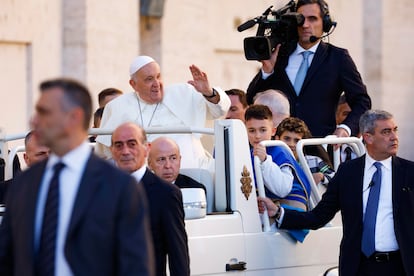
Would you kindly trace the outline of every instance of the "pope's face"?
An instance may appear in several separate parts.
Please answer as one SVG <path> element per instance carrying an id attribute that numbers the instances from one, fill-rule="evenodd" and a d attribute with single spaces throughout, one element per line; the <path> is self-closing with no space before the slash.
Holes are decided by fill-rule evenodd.
<path id="1" fill-rule="evenodd" d="M 158 103 L 162 101 L 164 93 L 163 88 L 163 83 L 161 77 L 160 69 L 159 65 L 155 62 L 151 62 L 140 69 L 134 74 L 130 81 L 130 84 L 133 88 L 146 103 L 153 104 Z"/>

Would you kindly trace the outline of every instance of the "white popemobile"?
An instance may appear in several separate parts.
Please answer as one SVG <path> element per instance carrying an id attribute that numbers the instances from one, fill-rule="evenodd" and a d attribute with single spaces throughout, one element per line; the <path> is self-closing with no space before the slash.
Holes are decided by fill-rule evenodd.
<path id="1" fill-rule="evenodd" d="M 303 243 L 295 242 L 286 231 L 270 226 L 267 217 L 258 214 L 256 184 L 259 194 L 263 194 L 263 182 L 259 179 L 255 185 L 247 135 L 244 124 L 238 120 L 216 120 L 214 130 L 210 129 L 195 130 L 191 129 L 145 129 L 150 133 L 180 133 L 197 132 L 214 135 L 215 174 L 203 169 L 182 169 L 182 173 L 189 175 L 205 185 L 207 189 L 207 199 L 202 191 L 195 189 L 182 189 L 190 254 L 191 275 L 252 275 L 256 276 L 283 275 L 335 275 L 337 271 L 339 249 L 342 232 L 342 226 L 338 215 L 326 226 L 316 231 L 310 231 Z M 298 154 L 304 161 L 302 147 L 307 144 L 335 144 L 340 142 L 347 143 L 360 155 L 364 153 L 364 147 L 358 138 L 323 138 L 321 139 L 303 139 L 298 144 Z M 12 148 L 9 156 L 6 142 L 14 137 L 0 134 L 0 157 L 6 160 L 6 177 L 11 175 L 10 161 L 17 150 Z M 321 198 L 306 162 L 300 162 L 305 165 L 305 171 L 312 185 L 312 194 L 309 205 L 312 209 Z M 264 145 L 278 145 L 287 147 L 282 141 L 263 141 Z M 99 130 L 100 134 L 112 132 L 110 130 Z M 17 151 L 23 150 L 20 146 Z M 91 133 L 97 133 L 96 129 Z"/>

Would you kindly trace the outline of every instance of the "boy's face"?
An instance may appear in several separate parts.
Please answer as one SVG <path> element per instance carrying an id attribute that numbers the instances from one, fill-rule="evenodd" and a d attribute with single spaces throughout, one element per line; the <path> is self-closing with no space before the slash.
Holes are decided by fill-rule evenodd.
<path id="1" fill-rule="evenodd" d="M 273 121 L 272 120 L 264 119 L 256 119 L 252 118 L 245 122 L 248 135 L 249 142 L 253 147 L 259 143 L 260 142 L 266 140 L 271 140 L 272 136 L 274 135 L 276 130 L 273 125 Z"/>
<path id="2" fill-rule="evenodd" d="M 276 136 L 276 139 L 280 140 L 286 143 L 295 155 L 296 158 L 296 146 L 299 140 L 301 140 L 303 136 L 303 134 L 290 131 L 284 131 L 280 136 Z"/>

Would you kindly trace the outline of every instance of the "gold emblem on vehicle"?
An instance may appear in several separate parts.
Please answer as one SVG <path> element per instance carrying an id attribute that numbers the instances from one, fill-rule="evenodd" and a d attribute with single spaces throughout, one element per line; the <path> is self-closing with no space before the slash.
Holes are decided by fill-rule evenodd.
<path id="1" fill-rule="evenodd" d="M 250 176 L 250 172 L 247 170 L 246 166 L 243 167 L 243 171 L 241 174 L 242 176 L 240 180 L 241 184 L 241 190 L 245 196 L 246 198 L 247 201 L 252 191 L 252 184 L 251 186 L 252 180 Z"/>

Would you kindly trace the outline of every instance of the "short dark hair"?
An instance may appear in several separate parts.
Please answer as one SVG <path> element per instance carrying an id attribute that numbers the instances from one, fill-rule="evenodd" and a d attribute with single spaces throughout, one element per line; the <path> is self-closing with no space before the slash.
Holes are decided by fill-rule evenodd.
<path id="1" fill-rule="evenodd" d="M 43 93 L 54 88 L 60 88 L 63 92 L 63 98 L 61 104 L 62 109 L 67 111 L 71 108 L 75 107 L 79 107 L 83 110 L 84 114 L 83 128 L 87 130 L 89 129 L 90 121 L 92 114 L 92 100 L 88 89 L 83 84 L 76 80 L 67 78 L 56 78 L 58 79 L 47 80 L 41 83 L 39 87 L 41 93 Z"/>
<path id="2" fill-rule="evenodd" d="M 142 144 L 144 144 L 148 142 L 147 138 L 147 134 L 144 128 L 137 124 L 133 122 L 125 122 L 117 127 L 114 131 L 111 136 L 111 147 L 114 146 L 113 135 L 120 127 L 124 127 L 129 126 L 127 127 L 133 128 L 137 130 L 141 133 L 141 139 L 139 142 Z"/>
<path id="3" fill-rule="evenodd" d="M 30 130 L 26 135 L 24 141 L 25 147 L 27 147 L 29 142 L 29 141 L 33 135 L 34 131 L 32 130 Z"/>
<path id="4" fill-rule="evenodd" d="M 271 120 L 271 122 L 273 118 L 272 113 L 268 106 L 264 105 L 258 105 L 252 104 L 254 105 L 250 105 L 246 110 L 245 115 L 245 121 L 247 121 L 251 119 L 264 120 Z"/>
<path id="5" fill-rule="evenodd" d="M 329 14 L 329 8 L 327 2 L 326 2 L 323 0 L 298 0 L 296 6 L 296 10 L 297 10 L 302 6 L 310 4 L 318 4 L 320 8 L 322 19 L 325 15 Z"/>
<path id="6" fill-rule="evenodd" d="M 107 88 L 103 90 L 98 94 L 98 102 L 100 107 L 103 101 L 104 101 L 105 97 L 115 95 L 120 95 L 124 93 L 120 90 L 115 88 Z"/>
<path id="7" fill-rule="evenodd" d="M 245 109 L 248 105 L 246 97 L 246 93 L 242 90 L 238 89 L 230 89 L 225 91 L 225 93 L 228 95 L 234 95 L 239 97 L 239 100 L 241 104 L 242 104 Z"/>
<path id="8" fill-rule="evenodd" d="M 94 115 L 94 127 L 97 127 L 97 121 L 101 119 L 103 114 L 104 108 L 105 107 L 101 107 L 99 108 L 95 111 L 93 115 Z"/>
<path id="9" fill-rule="evenodd" d="M 302 134 L 302 138 L 311 138 L 311 133 L 309 129 L 304 121 L 298 118 L 294 117 L 288 117 L 281 121 L 281 122 L 278 126 L 276 131 L 276 135 L 280 137 L 282 133 L 286 131 Z"/>
<path id="10" fill-rule="evenodd" d="M 381 120 L 388 120 L 393 118 L 392 114 L 386 111 L 382 110 L 368 110 L 362 115 L 361 116 L 359 122 L 359 126 L 361 133 L 369 133 L 374 134 L 375 129 L 376 125 L 376 121 Z"/>

